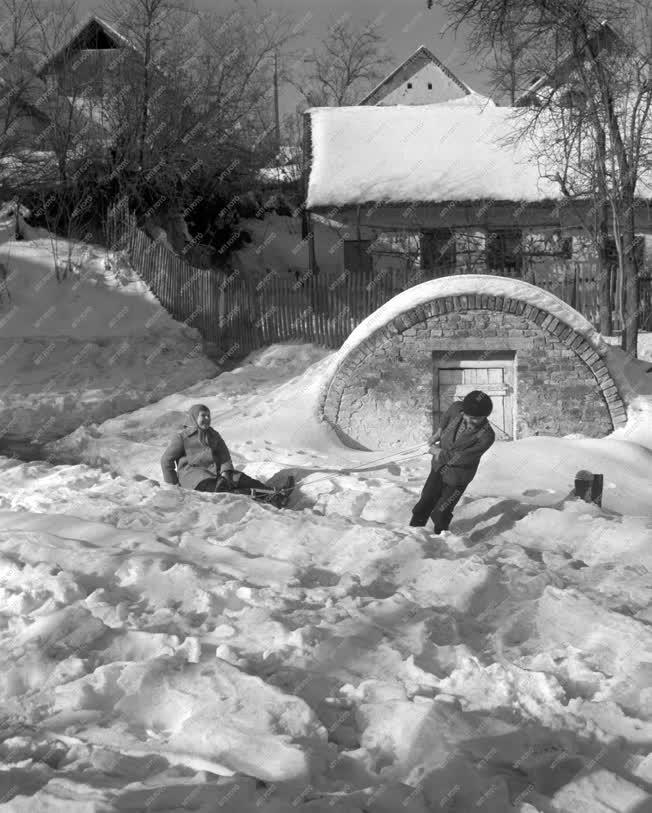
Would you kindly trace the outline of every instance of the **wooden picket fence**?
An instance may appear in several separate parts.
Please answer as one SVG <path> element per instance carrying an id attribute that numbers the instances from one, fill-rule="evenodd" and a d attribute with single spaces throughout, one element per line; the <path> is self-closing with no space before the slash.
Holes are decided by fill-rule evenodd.
<path id="1" fill-rule="evenodd" d="M 160 242 L 154 241 L 138 228 L 133 213 L 113 209 L 109 215 L 106 231 L 109 247 L 127 252 L 133 265 L 164 307 L 178 320 L 198 329 L 205 341 L 212 343 L 222 353 L 237 358 L 263 346 L 278 342 L 308 342 L 337 349 L 358 324 L 397 294 L 437 274 L 400 267 L 376 271 L 364 269 L 342 274 L 336 279 L 306 274 L 297 279 L 294 274 L 281 275 L 273 271 L 257 282 L 236 273 L 229 275 L 215 270 L 194 268 Z M 595 325 L 599 326 L 599 287 L 598 270 L 595 263 L 573 261 L 552 269 L 538 269 L 524 275 L 525 279 L 554 294 L 576 309 Z M 641 329 L 652 329 L 652 279 L 641 279 Z M 614 328 L 620 329 L 618 314 L 614 311 Z"/>
<path id="2" fill-rule="evenodd" d="M 292 340 L 307 341 L 333 348 L 339 347 L 358 324 L 394 296 L 423 280 L 407 271 L 379 274 L 361 270 L 354 273 L 343 273 L 334 279 L 306 274 L 298 279 L 293 276 L 282 276 L 273 272 L 258 283 L 259 311 L 265 343 Z"/>
<path id="3" fill-rule="evenodd" d="M 528 281 L 554 294 L 579 312 L 598 329 L 600 325 L 600 297 L 601 271 L 596 261 L 569 261 L 554 268 L 532 269 L 523 276 Z M 652 330 L 652 279 L 645 271 L 643 276 L 639 277 L 639 326 L 641 330 Z M 611 292 L 611 300 L 613 304 L 612 319 L 613 328 L 617 331 L 622 330 L 620 293 L 615 270 L 610 276 Z"/>
<path id="4" fill-rule="evenodd" d="M 240 357 L 265 344 L 262 330 L 257 322 L 258 298 L 252 284 L 235 274 L 230 276 L 223 272 L 193 267 L 159 241 L 153 240 L 138 227 L 135 216 L 123 209 L 111 209 L 107 218 L 106 235 L 108 244 L 112 249 L 125 251 L 137 272 L 169 313 L 176 319 L 198 329 L 205 341 L 212 343 L 233 357 Z"/>

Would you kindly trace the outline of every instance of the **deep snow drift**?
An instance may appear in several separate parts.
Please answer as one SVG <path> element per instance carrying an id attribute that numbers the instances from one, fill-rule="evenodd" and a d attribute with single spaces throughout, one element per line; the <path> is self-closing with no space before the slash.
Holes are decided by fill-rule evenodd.
<path id="1" fill-rule="evenodd" d="M 72 259 L 82 263 L 80 270 L 58 281 L 54 264 L 55 251 L 61 259 L 68 258 L 68 245 L 63 239 L 55 246 L 47 234 L 33 229 L 33 240 L 12 241 L 13 219 L 0 219 L 0 260 L 9 268 L 8 295 L 0 299 L 0 429 L 3 440 L 31 436 L 41 442 L 69 432 L 87 421 L 98 421 L 133 409 L 218 372 L 218 368 L 203 355 L 201 336 L 196 330 L 174 320 L 132 270 L 100 248 L 84 244 L 73 245 Z"/>
<path id="2" fill-rule="evenodd" d="M 72 467 L 0 459 L 0 574 L 2 594 L 2 811 L 180 811 L 385 813 L 434 811 L 640 813 L 650 809 L 652 718 L 652 579 L 652 511 L 648 491 L 652 451 L 625 440 L 535 439 L 495 444 L 457 510 L 450 534 L 440 539 L 406 525 L 430 460 L 412 449 L 389 457 L 344 449 L 312 408 L 331 354 L 311 347 L 285 345 L 259 352 L 240 368 L 100 425 L 79 429 L 50 449 L 81 461 Z M 289 510 L 278 511 L 240 496 L 199 494 L 156 484 L 160 454 L 191 402 L 206 402 L 242 470 L 274 480 L 295 468 L 299 484 Z M 577 467 L 605 472 L 605 509 L 566 499 Z"/>

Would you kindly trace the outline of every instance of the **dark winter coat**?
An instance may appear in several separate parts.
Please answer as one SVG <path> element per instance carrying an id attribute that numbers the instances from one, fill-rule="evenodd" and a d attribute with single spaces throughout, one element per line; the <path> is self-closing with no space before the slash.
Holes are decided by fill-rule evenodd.
<path id="1" fill-rule="evenodd" d="M 440 445 L 441 453 L 436 460 L 433 456 L 432 469 L 441 471 L 442 478 L 446 484 L 465 488 L 475 476 L 482 455 L 491 447 L 495 439 L 495 434 L 488 421 L 483 422 L 479 427 L 468 432 L 458 434 L 463 418 L 462 401 L 453 403 L 442 417 L 440 428 L 441 432 Z"/>
<path id="2" fill-rule="evenodd" d="M 175 436 L 164 453 L 160 460 L 165 483 L 177 484 L 184 488 L 193 489 L 203 480 L 216 477 L 224 471 L 233 470 L 233 466 L 228 448 L 219 433 L 212 428 L 205 431 L 207 446 L 201 442 L 199 429 L 196 424 L 186 428 Z"/>

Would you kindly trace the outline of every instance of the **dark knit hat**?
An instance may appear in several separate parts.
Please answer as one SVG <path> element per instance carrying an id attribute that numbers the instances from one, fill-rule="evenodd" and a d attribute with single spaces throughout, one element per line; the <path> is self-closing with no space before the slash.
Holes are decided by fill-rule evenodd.
<path id="1" fill-rule="evenodd" d="M 487 417 L 492 413 L 493 405 L 491 398 L 485 393 L 479 390 L 475 390 L 468 393 L 463 400 L 462 409 L 465 414 L 474 417 Z"/>

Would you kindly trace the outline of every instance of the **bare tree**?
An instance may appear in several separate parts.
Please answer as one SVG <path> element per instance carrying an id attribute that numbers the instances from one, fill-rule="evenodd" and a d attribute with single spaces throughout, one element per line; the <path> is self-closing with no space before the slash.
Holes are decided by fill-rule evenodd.
<path id="1" fill-rule="evenodd" d="M 0 0 L 0 158 L 11 157 L 24 147 L 36 113 L 33 103 L 34 99 L 40 92 L 34 71 L 34 63 L 38 57 L 39 50 L 38 46 L 39 34 L 38 26 L 33 12 L 38 7 L 29 0 Z"/>
<path id="2" fill-rule="evenodd" d="M 184 66 L 192 92 L 192 101 L 188 106 L 190 114 L 185 123 L 184 137 L 189 136 L 214 155 L 216 146 L 228 155 L 235 148 L 243 159 L 240 148 L 247 144 L 255 149 L 266 145 L 273 149 L 277 147 L 274 102 L 274 72 L 279 53 L 285 51 L 295 36 L 290 18 L 272 14 L 258 21 L 243 10 L 239 9 L 228 15 L 200 13 L 195 20 L 193 57 Z"/>
<path id="3" fill-rule="evenodd" d="M 73 3 L 63 0 L 55 6 L 32 0 L 3 0 L 0 9 L 0 41 L 4 60 L 0 73 L 3 88 L 1 156 L 2 162 L 2 184 L 4 193 L 19 195 L 39 194 L 60 184 L 65 185 L 71 162 L 79 159 L 83 151 L 83 141 L 87 123 L 76 109 L 74 98 L 59 85 L 49 86 L 40 75 L 41 69 L 60 48 L 75 21 Z"/>
<path id="4" fill-rule="evenodd" d="M 441 0 L 456 27 L 464 25 L 489 47 L 498 47 L 506 31 L 516 28 L 524 40 L 535 35 L 541 76 L 548 77 L 532 100 L 520 125 L 520 133 L 534 139 L 546 168 L 541 171 L 558 181 L 561 196 L 570 200 L 593 198 L 594 232 L 604 240 L 607 228 L 604 217 L 608 208 L 610 226 L 615 242 L 622 290 L 623 350 L 636 355 L 639 318 L 639 284 L 635 213 L 638 189 L 650 167 L 652 86 L 650 81 L 652 43 L 649 8 L 643 0 Z"/>
<path id="5" fill-rule="evenodd" d="M 271 143 L 273 130 L 272 91 L 273 58 L 293 36 L 289 19 L 272 15 L 258 21 L 239 8 L 228 14 L 177 8 L 171 0 L 120 0 L 112 6 L 112 21 L 133 46 L 123 62 L 120 86 L 103 99 L 104 116 L 114 137 L 113 165 L 122 193 L 146 203 L 156 196 L 178 197 L 196 174 L 212 174 L 230 184 L 244 175 L 252 176 L 254 163 L 265 164 L 262 153 Z"/>
<path id="6" fill-rule="evenodd" d="M 524 33 L 519 31 L 517 24 L 509 25 L 509 30 L 504 33 L 504 43 L 494 43 L 488 50 L 483 61 L 489 75 L 493 90 L 498 93 L 502 92 L 507 94 L 509 104 L 514 105 L 520 93 L 526 89 L 539 74 L 541 67 L 537 56 L 536 35 L 530 32 Z M 471 44 L 475 54 L 481 58 L 483 54 L 483 48 L 482 43 Z"/>
<path id="7" fill-rule="evenodd" d="M 107 14 L 127 40 L 125 53 L 127 58 L 119 77 L 126 82 L 130 92 L 125 100 L 132 113 L 130 120 L 136 117 L 137 163 L 142 170 L 148 167 L 151 150 L 147 144 L 152 128 L 153 109 L 159 97 L 170 89 L 162 87 L 173 82 L 174 72 L 183 61 L 188 42 L 185 32 L 193 17 L 193 10 L 174 0 L 112 0 L 107 7 Z"/>
<path id="8" fill-rule="evenodd" d="M 339 106 L 355 104 L 360 97 L 383 77 L 391 60 L 391 55 L 383 49 L 384 40 L 375 23 L 354 24 L 350 18 L 346 18 L 331 25 L 321 48 L 315 53 L 304 55 L 304 64 L 311 66 L 292 82 L 308 106 Z"/>
<path id="9" fill-rule="evenodd" d="M 0 137 L 6 112 L 1 159 L 7 154 L 11 160 L 0 168 L 5 187 L 27 191 L 50 229 L 69 237 L 84 232 L 88 196 L 98 192 L 86 186 L 88 178 L 96 178 L 106 200 L 125 197 L 141 212 L 174 208 L 204 193 L 219 198 L 252 185 L 258 168 L 268 164 L 271 151 L 277 150 L 274 103 L 274 68 L 281 63 L 296 32 L 291 19 L 273 14 L 258 18 L 239 8 L 228 14 L 200 12 L 173 0 L 112 0 L 104 16 L 119 47 L 96 50 L 91 46 L 80 51 L 63 47 L 76 29 L 73 0 L 57 0 L 57 7 L 38 0 L 0 0 L 6 7 L 0 46 L 34 56 L 26 61 L 25 97 L 40 118 L 37 132 L 24 133 L 10 126 L 16 115 L 15 92 L 0 110 Z"/>

